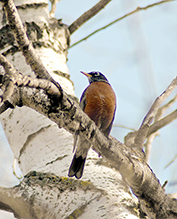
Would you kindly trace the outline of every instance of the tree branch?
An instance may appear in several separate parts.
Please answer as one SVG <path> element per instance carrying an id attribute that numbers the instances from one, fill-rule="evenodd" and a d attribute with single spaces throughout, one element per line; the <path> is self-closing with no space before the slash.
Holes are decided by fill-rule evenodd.
<path id="1" fill-rule="evenodd" d="M 87 40 L 89 38 L 100 31 L 105 29 L 127 17 L 140 11 L 145 10 L 146 10 L 155 6 L 168 2 L 175 1 L 173 0 L 164 0 L 157 2 L 146 6 L 144 7 L 138 7 L 134 10 L 124 15 L 110 23 L 96 30 L 90 34 L 78 41 L 71 45 L 68 49 L 69 49 L 75 46 L 83 41 Z"/>
<path id="2" fill-rule="evenodd" d="M 6 14 L 7 19 L 12 30 L 16 41 L 26 60 L 27 64 L 29 64 L 30 65 L 32 70 L 35 72 L 37 77 L 50 80 L 51 81 L 54 83 L 54 81 L 46 69 L 38 56 L 37 56 L 33 47 L 27 36 L 25 31 L 21 20 L 17 10 L 13 1 L 14 0 L 7 0 L 5 4 L 4 2 L 4 10 Z M 55 82 L 56 83 L 55 85 L 57 86 L 57 83 Z"/>
<path id="3" fill-rule="evenodd" d="M 50 0 L 51 2 L 51 11 L 49 13 L 50 17 L 54 17 L 56 9 L 56 4 L 61 0 Z"/>
<path id="4" fill-rule="evenodd" d="M 132 146 L 133 148 L 137 148 L 137 150 L 139 146 L 140 147 L 139 150 L 142 150 L 144 141 L 145 141 L 148 136 L 148 132 L 149 132 L 150 125 L 155 118 L 156 115 L 160 106 L 164 100 L 168 97 L 175 88 L 177 85 L 177 77 L 176 77 L 162 94 L 158 97 L 156 99 L 151 107 L 149 111 L 143 120 L 143 121 L 136 136 L 134 140 L 134 144 Z M 154 126 L 152 130 L 153 130 L 158 131 L 154 129 L 156 128 L 160 125 L 161 125 L 161 127 L 165 125 L 165 121 L 167 124 L 167 120 L 169 120 L 171 121 L 175 119 L 176 113 L 174 113 L 169 117 L 160 123 L 158 123 L 158 126 L 157 126 Z"/>
<path id="5" fill-rule="evenodd" d="M 168 103 L 159 108 L 156 114 L 154 119 L 154 123 L 151 125 L 149 130 L 147 134 L 147 140 L 145 144 L 144 143 L 145 149 L 145 159 L 147 163 L 149 163 L 150 155 L 152 144 L 152 143 L 154 139 L 158 134 L 156 131 L 163 127 L 163 126 L 159 126 L 161 122 L 160 121 L 162 120 L 160 120 L 162 116 L 165 112 L 177 99 L 177 95 L 175 95 L 175 97 L 171 99 Z M 156 130 L 153 131 L 152 128 L 155 127 L 156 125 Z M 173 121 L 173 119 L 172 121 L 170 117 L 169 119 L 170 119 L 169 123 Z M 167 125 L 167 123 L 164 123 L 164 126 Z M 167 118 L 167 121 L 166 122 L 169 120 Z"/>
<path id="6" fill-rule="evenodd" d="M 174 111 L 170 114 L 160 120 L 159 120 L 152 125 L 151 126 L 149 129 L 148 134 L 147 132 L 147 137 L 151 135 L 153 133 L 165 126 L 167 125 L 176 119 L 177 119 L 177 110 Z"/>
<path id="7" fill-rule="evenodd" d="M 123 125 L 113 124 L 113 127 L 118 127 L 130 130 L 135 131 L 137 130 L 131 127 L 128 127 Z"/>
<path id="8" fill-rule="evenodd" d="M 3 77 L 2 80 L 2 84 L 1 88 L 3 92 L 3 93 L 0 97 L 1 98 L 0 102 L 5 101 L 12 95 L 14 88 L 14 77 L 16 73 L 16 69 L 13 66 L 5 57 L 0 54 L 0 64 L 3 66 L 6 73 Z"/>
<path id="9" fill-rule="evenodd" d="M 155 116 L 158 110 L 158 109 L 162 103 L 171 93 L 175 88 L 177 85 L 177 77 L 176 77 L 167 88 L 159 97 L 157 97 L 150 109 L 146 116 L 145 117 L 143 121 L 141 126 L 142 126 L 148 123 L 150 118 L 153 118 L 153 120 Z"/>
<path id="10" fill-rule="evenodd" d="M 153 172 L 140 156 L 138 152 L 123 144 L 111 137 L 109 139 L 105 137 L 95 124 L 81 109 L 74 100 L 70 98 L 67 94 L 63 93 L 63 98 L 59 104 L 59 106 L 54 108 L 47 96 L 38 89 L 31 92 L 31 88 L 25 87 L 21 89 L 19 98 L 22 99 L 23 105 L 30 107 L 48 117 L 60 127 L 64 128 L 71 133 L 79 132 L 82 135 L 93 145 L 93 148 L 97 153 L 102 155 L 115 169 L 119 171 L 136 196 L 137 196 L 144 211 L 150 218 L 175 218 L 177 215 L 177 202 L 173 200 L 165 194 L 164 190 L 159 183 Z M 157 107 L 170 93 L 177 84 L 177 78 L 175 78 L 165 92 L 157 98 L 150 111 L 153 116 L 158 109 Z M 155 112 L 151 112 L 153 108 Z M 150 114 L 147 114 L 147 118 Z M 147 119 L 143 120 L 147 122 Z"/>
<path id="11" fill-rule="evenodd" d="M 151 152 L 152 145 L 153 141 L 158 134 L 159 133 L 155 133 L 153 134 L 148 137 L 147 138 L 147 139 L 144 145 L 145 149 L 145 158 L 144 158 L 147 164 L 148 163 L 149 164 Z"/>
<path id="12" fill-rule="evenodd" d="M 90 9 L 87 11 L 82 15 L 75 21 L 69 26 L 69 29 L 71 35 L 74 32 L 82 25 L 87 21 L 93 17 L 94 16 L 108 4 L 111 0 L 100 0 L 99 2 Z"/>
<path id="13" fill-rule="evenodd" d="M 60 127 L 62 127 L 72 134 L 76 132 L 83 136 L 93 145 L 93 149 L 107 159 L 107 160 L 115 169 L 119 171 L 136 196 L 138 197 L 140 204 L 144 212 L 151 218 L 177 218 L 177 201 L 172 199 L 166 195 L 158 180 L 155 175 L 137 151 L 121 143 L 114 138 L 110 137 L 109 139 L 105 137 L 95 124 L 81 109 L 75 101 L 64 92 L 60 99 L 56 105 L 51 103 L 51 98 L 42 90 L 27 87 L 31 84 L 29 78 L 22 78 L 24 79 L 23 83 L 18 83 L 26 86 L 19 88 L 17 83 L 18 79 L 15 80 L 16 82 L 12 80 L 15 84 L 12 95 L 7 99 L 13 99 L 13 105 L 19 105 L 19 101 L 23 106 L 27 106 L 46 116 L 56 123 Z M 145 117 L 141 126 L 137 132 L 136 147 L 141 149 L 143 140 L 148 131 L 151 120 L 155 115 L 160 105 L 170 94 L 177 85 L 177 78 L 175 78 L 167 89 L 158 97 Z M 24 211 L 28 212 L 31 206 L 23 206 L 26 208 L 20 207 L 20 211 Z M 39 88 L 43 89 L 43 84 L 36 82 L 32 84 L 37 84 Z M 20 194 L 14 201 L 20 201 L 18 200 L 23 197 Z M 5 199 L 5 195 L 3 195 L 4 190 L 2 191 L 1 200 Z M 36 71 L 40 70 L 40 66 L 36 66 Z M 8 190 L 9 194 L 17 188 L 13 188 L 13 190 Z M 6 5 L 6 11 L 9 11 L 7 6 L 10 1 Z M 14 77 L 15 74 L 10 74 Z M 31 200 L 32 197 L 27 197 Z"/>
<path id="14" fill-rule="evenodd" d="M 167 103 L 158 109 L 158 111 L 155 117 L 155 121 L 159 121 L 157 120 L 161 119 L 162 115 L 166 112 L 166 110 L 170 108 L 175 101 L 177 101 L 177 94 L 173 97 L 175 98 L 173 98 Z"/>
<path id="15" fill-rule="evenodd" d="M 6 101 L 12 94 L 14 89 L 14 85 L 16 85 L 20 87 L 23 86 L 27 86 L 31 88 L 39 88 L 44 90 L 47 94 L 55 96 L 55 98 L 60 98 L 61 94 L 58 88 L 50 81 L 46 79 L 40 79 L 34 78 L 34 79 L 29 76 L 25 75 L 24 76 L 16 70 L 12 64 L 2 55 L 0 53 L 0 64 L 4 67 L 5 73 L 5 74 L 2 79 L 4 82 L 2 87 L 0 88 L 4 91 L 3 93 L 0 97 L 2 102 Z"/>
<path id="16" fill-rule="evenodd" d="M 173 156 L 175 157 L 163 168 L 165 169 L 169 166 L 177 159 L 177 155 Z"/>

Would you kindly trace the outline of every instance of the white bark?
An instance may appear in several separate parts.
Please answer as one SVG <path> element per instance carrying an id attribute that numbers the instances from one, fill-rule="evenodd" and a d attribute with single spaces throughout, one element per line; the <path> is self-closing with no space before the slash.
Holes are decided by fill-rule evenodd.
<path id="1" fill-rule="evenodd" d="M 90 189 L 84 189 L 85 184 L 87 187 L 88 182 L 82 182 L 76 179 L 76 185 L 71 180 L 71 184 L 76 186 L 74 191 L 66 189 L 62 192 L 58 192 L 58 188 L 52 185 L 52 189 L 47 186 L 42 187 L 37 183 L 32 186 L 29 186 L 23 182 L 22 187 L 28 190 L 26 196 L 30 198 L 34 196 L 34 201 L 32 205 L 33 213 L 24 211 L 21 206 L 16 205 L 21 198 L 17 193 L 17 189 L 12 188 L 8 189 L 0 189 L 0 197 L 2 194 L 4 203 L 10 204 L 16 213 L 26 218 L 31 218 L 31 215 L 35 215 L 35 218 L 51 218 L 65 218 L 72 214 L 80 218 L 120 218 L 138 218 L 137 203 L 133 200 L 128 188 L 123 182 L 119 173 L 109 167 L 94 151 L 90 150 L 87 160 L 82 180 L 89 181 Z M 67 177 L 68 169 L 73 156 L 72 152 L 73 136 L 63 129 L 59 129 L 58 126 L 48 119 L 33 110 L 26 107 L 9 110 L 1 115 L 1 120 L 7 137 L 16 158 L 18 158 L 20 167 L 24 175 L 33 170 L 43 172 L 50 172 L 60 176 Z M 54 32 L 52 29 L 50 33 L 45 32 L 39 41 L 44 42 L 50 42 L 54 47 L 47 46 L 37 47 L 36 52 L 40 57 L 43 63 L 54 79 L 59 82 L 63 89 L 70 95 L 74 95 L 74 90 L 72 82 L 62 75 L 54 73 L 59 71 L 66 75 L 70 75 L 66 64 L 66 52 L 60 48 L 67 48 L 66 28 L 64 27 Z M 38 8 L 32 7 L 24 9 L 18 9 L 23 22 L 34 22 L 41 27 L 45 24 L 49 26 L 49 19 L 48 8 L 43 6 Z M 24 74 L 32 74 L 30 67 L 26 64 L 21 52 L 15 52 L 7 55 L 7 57 L 15 67 L 19 69 Z M 14 2 L 19 6 L 27 4 L 40 3 L 47 3 L 47 1 L 38 0 L 19 0 Z M 6 45 L 2 50 L 3 53 L 12 46 Z M 56 39 L 56 32 L 58 35 Z"/>

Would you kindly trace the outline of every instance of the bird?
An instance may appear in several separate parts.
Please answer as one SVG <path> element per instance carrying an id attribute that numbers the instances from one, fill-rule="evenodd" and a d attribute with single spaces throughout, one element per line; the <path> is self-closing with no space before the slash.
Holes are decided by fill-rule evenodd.
<path id="1" fill-rule="evenodd" d="M 89 85 L 84 91 L 81 96 L 80 101 L 80 106 L 85 113 L 90 117 L 90 119 L 94 121 L 96 125 L 103 134 L 108 137 L 112 127 L 116 109 L 116 95 L 106 77 L 102 73 L 98 71 L 94 71 L 87 73 L 81 71 L 81 73 L 87 77 L 89 81 Z M 75 176 L 78 180 L 82 177 L 87 154 L 91 146 L 91 144 L 85 137 L 81 135 L 77 132 L 74 137 L 74 149 L 76 149 L 74 156 L 69 169 L 68 176 L 71 177 Z"/>

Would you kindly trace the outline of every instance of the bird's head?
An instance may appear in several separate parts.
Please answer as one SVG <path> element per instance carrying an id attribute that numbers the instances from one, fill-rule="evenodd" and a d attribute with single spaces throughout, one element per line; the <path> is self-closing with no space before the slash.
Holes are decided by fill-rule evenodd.
<path id="1" fill-rule="evenodd" d="M 90 84 L 94 82 L 104 82 L 109 83 L 107 79 L 101 72 L 97 71 L 93 71 L 89 73 L 86 73 L 82 71 L 80 72 L 85 75 L 88 79 Z"/>

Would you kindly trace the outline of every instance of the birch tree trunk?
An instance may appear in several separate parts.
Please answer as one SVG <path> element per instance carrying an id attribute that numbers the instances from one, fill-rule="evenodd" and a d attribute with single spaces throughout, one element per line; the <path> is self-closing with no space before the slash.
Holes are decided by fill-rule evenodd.
<path id="1" fill-rule="evenodd" d="M 51 218 L 84 218 L 112 218 L 140 218 L 136 201 L 133 199 L 128 187 L 124 183 L 120 174 L 112 168 L 92 150 L 90 150 L 87 160 L 82 180 L 69 179 L 67 176 L 69 166 L 72 159 L 73 141 L 72 135 L 62 128 L 60 129 L 57 125 L 47 118 L 35 111 L 26 107 L 16 108 L 12 110 L 10 109 L 1 115 L 1 121 L 7 137 L 15 156 L 18 160 L 20 167 L 25 177 L 19 186 L 12 188 L 5 189 L 1 188 L 0 193 L 1 202 L 7 205 L 4 209 L 12 211 L 17 218 Z M 55 80 L 58 81 L 66 93 L 74 97 L 74 89 L 67 66 L 67 48 L 69 44 L 69 33 L 66 25 L 61 23 L 61 21 L 54 18 L 49 19 L 48 0 L 16 0 L 15 3 L 26 30 L 29 38 L 33 44 L 35 51 L 48 71 Z M 30 67 L 26 63 L 21 51 L 18 48 L 8 24 L 5 21 L 4 16 L 1 16 L 0 26 L 1 44 L 0 50 L 6 57 L 18 70 L 24 74 L 34 75 Z M 1 6 L 0 15 L 4 13 Z M 21 196 L 15 194 L 21 191 Z M 25 197 L 26 202 L 22 199 Z"/>

